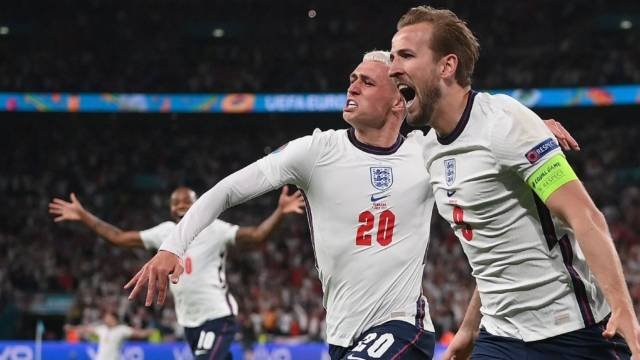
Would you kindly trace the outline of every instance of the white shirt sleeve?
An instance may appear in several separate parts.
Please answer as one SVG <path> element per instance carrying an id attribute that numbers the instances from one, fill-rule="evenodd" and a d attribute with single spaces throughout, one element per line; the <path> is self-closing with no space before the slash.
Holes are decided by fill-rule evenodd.
<path id="1" fill-rule="evenodd" d="M 93 327 L 94 331 L 94 332 L 98 337 L 99 338 L 105 337 L 108 330 L 108 329 L 106 325 L 97 325 Z"/>
<path id="2" fill-rule="evenodd" d="M 172 232 L 176 225 L 173 221 L 166 221 L 151 228 L 141 231 L 140 232 L 140 236 L 145 248 L 148 249 L 157 249 L 161 247 L 162 242 L 170 236 Z"/>
<path id="3" fill-rule="evenodd" d="M 118 333 L 118 338 L 123 339 L 125 339 L 131 337 L 133 334 L 133 328 L 125 325 L 119 325 L 117 329 Z"/>
<path id="4" fill-rule="evenodd" d="M 313 136 L 308 136 L 294 140 L 267 156 L 229 176 L 222 180 L 195 202 L 176 227 L 169 238 L 161 245 L 160 250 L 167 250 L 182 258 L 192 240 L 225 210 L 231 207 L 245 202 L 287 184 L 292 183 L 303 188 L 308 183 L 312 170 L 315 166 L 316 152 L 311 151 L 312 144 L 320 132 L 316 131 Z"/>
<path id="5" fill-rule="evenodd" d="M 322 138 L 324 134 L 317 128 L 312 135 L 303 137 L 290 142 L 257 162 L 260 168 L 271 183 L 278 187 L 284 184 L 293 184 L 301 188 L 307 188 L 310 179 L 318 159 L 322 152 L 323 146 Z"/>
<path id="6" fill-rule="evenodd" d="M 492 137 L 491 141 L 494 154 L 501 165 L 516 172 L 525 181 L 534 172 L 553 156 L 562 152 L 555 137 L 540 118 L 532 111 L 514 99 L 505 95 L 496 95 L 503 107 L 504 118 L 496 122 L 492 132 Z"/>
<path id="7" fill-rule="evenodd" d="M 219 234 L 222 234 L 222 241 L 227 245 L 231 245 L 235 244 L 236 237 L 239 227 L 238 225 L 234 225 L 218 219 L 214 221 L 214 223 Z"/>

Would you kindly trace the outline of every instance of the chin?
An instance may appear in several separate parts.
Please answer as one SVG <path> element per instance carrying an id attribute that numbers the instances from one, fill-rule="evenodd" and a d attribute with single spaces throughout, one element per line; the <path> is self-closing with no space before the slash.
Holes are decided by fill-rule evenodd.
<path id="1" fill-rule="evenodd" d="M 428 125 L 428 123 L 424 118 L 422 114 L 418 113 L 409 113 L 406 118 L 406 121 L 408 125 L 415 127 L 422 127 Z"/>

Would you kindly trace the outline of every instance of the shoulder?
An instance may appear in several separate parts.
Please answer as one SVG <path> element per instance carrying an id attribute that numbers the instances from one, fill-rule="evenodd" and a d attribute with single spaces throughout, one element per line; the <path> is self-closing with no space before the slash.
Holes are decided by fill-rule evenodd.
<path id="1" fill-rule="evenodd" d="M 495 122 L 508 121 L 511 117 L 514 111 L 524 106 L 515 99 L 507 95 L 501 94 L 497 94 L 493 95 L 488 93 L 481 92 L 476 95 L 474 100 L 473 115 L 482 117 L 491 122 Z"/>
<path id="2" fill-rule="evenodd" d="M 129 326 L 120 324 L 122 325 L 118 325 L 117 330 L 120 333 L 124 336 L 130 336 L 133 332 L 133 328 Z"/>
<path id="3" fill-rule="evenodd" d="M 271 154 L 286 153 L 292 150 L 297 151 L 302 149 L 307 150 L 319 149 L 332 146 L 338 141 L 340 134 L 344 131 L 336 130 L 327 130 L 323 131 L 317 128 L 311 134 L 289 141 L 271 153 Z"/>
<path id="4" fill-rule="evenodd" d="M 477 97 L 478 105 L 478 109 L 483 117 L 490 123 L 492 136 L 501 140 L 507 140 L 514 137 L 519 137 L 530 132 L 537 132 L 545 126 L 538 115 L 514 98 L 504 94 L 499 94 L 493 95 L 486 93 L 479 93 Z"/>
<path id="5" fill-rule="evenodd" d="M 157 225 L 156 228 L 160 229 L 173 230 L 177 225 L 175 222 L 171 221 L 166 221 Z"/>
<path id="6" fill-rule="evenodd" d="M 334 129 L 326 130 L 321 130 L 316 128 L 311 136 L 319 145 L 328 146 L 334 145 L 340 141 L 344 141 L 344 139 L 347 139 L 346 129 L 332 130 Z"/>

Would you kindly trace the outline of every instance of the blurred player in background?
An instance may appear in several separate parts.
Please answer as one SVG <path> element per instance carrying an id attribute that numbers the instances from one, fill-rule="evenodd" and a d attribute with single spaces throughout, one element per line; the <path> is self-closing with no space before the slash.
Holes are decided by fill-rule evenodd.
<path id="1" fill-rule="evenodd" d="M 118 315 L 113 311 L 109 310 L 105 310 L 103 314 L 103 323 L 98 325 L 83 325 L 77 326 L 65 325 L 65 331 L 75 331 L 81 336 L 85 337 L 93 335 L 98 337 L 99 341 L 95 360 L 119 360 L 121 357 L 121 351 L 124 340 L 129 338 L 144 339 L 149 337 L 153 333 L 154 329 L 137 329 L 119 323 Z"/>
<path id="2" fill-rule="evenodd" d="M 626 339 L 634 355 L 640 357 L 640 329 L 623 276 L 621 265 L 604 218 L 569 165 L 550 132 L 533 112 L 508 96 L 473 92 L 470 83 L 479 48 L 475 37 L 463 21 L 450 11 L 423 6 L 412 9 L 401 18 L 392 41 L 393 63 L 389 72 L 407 101 L 408 121 L 411 125 L 432 126 L 425 145 L 425 163 L 430 174 L 439 213 L 449 222 L 461 242 L 475 276 L 477 287 L 464 320 L 447 353 L 445 358 L 466 358 L 471 350 L 481 321 L 482 327 L 472 355 L 472 359 L 629 359 L 629 349 L 616 330 Z"/>
<path id="3" fill-rule="evenodd" d="M 201 231 L 184 257 L 185 275 L 180 284 L 172 284 L 171 289 L 174 296 L 176 316 L 179 324 L 185 328 L 185 336 L 196 358 L 202 359 L 230 357 L 229 348 L 237 329 L 235 318 L 237 314 L 237 303 L 230 293 L 226 282 L 225 269 L 225 261 L 228 245 L 249 245 L 261 243 L 276 229 L 286 214 L 294 213 L 303 214 L 304 201 L 299 191 L 289 196 L 287 185 L 281 192 L 276 210 L 257 227 L 236 226 L 216 219 Z M 179 187 L 170 196 L 170 211 L 173 221 L 167 221 L 144 231 L 122 230 L 100 219 L 84 208 L 74 193 L 70 195 L 71 203 L 61 199 L 54 199 L 49 205 L 49 212 L 56 216 L 54 221 L 80 221 L 86 226 L 116 246 L 158 249 L 169 236 L 180 220 L 197 199 L 194 191 L 185 187 Z"/>
<path id="4" fill-rule="evenodd" d="M 424 135 L 418 130 L 405 137 L 398 133 L 406 112 L 404 102 L 388 75 L 389 53 L 377 51 L 366 54 L 361 64 L 352 72 L 343 117 L 353 128 L 346 130 L 315 131 L 312 135 L 294 140 L 275 152 L 224 179 L 204 195 L 189 211 L 160 251 L 127 286 L 137 285 L 130 296 L 135 297 L 143 283 L 149 283 L 146 305 L 151 304 L 157 285 L 159 290 L 158 302 L 163 303 L 168 274 L 174 282 L 181 271 L 178 260 L 192 245 L 191 240 L 224 210 L 287 183 L 293 183 L 304 191 L 319 276 L 324 289 L 324 305 L 327 311 L 327 337 L 331 359 L 429 359 L 433 355 L 435 339 L 426 301 L 422 293 L 422 280 L 433 202 L 421 151 Z"/>

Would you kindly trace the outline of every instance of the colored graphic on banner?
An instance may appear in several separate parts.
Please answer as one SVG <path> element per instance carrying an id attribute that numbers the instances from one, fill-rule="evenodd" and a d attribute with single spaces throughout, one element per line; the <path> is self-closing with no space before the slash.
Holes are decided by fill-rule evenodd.
<path id="1" fill-rule="evenodd" d="M 342 111 L 346 98 L 346 93 L 269 94 L 232 93 L 228 94 L 159 94 L 125 93 L 120 94 L 106 93 L 18 93 L 0 92 L 0 112 L 75 112 L 98 113 L 127 112 L 154 113 L 275 113 L 315 113 L 320 112 L 333 113 Z M 500 93 L 510 95 L 529 107 L 534 108 L 633 105 L 640 104 L 640 85 L 622 85 L 616 86 L 569 88 L 548 88 L 487 90 L 494 94 Z"/>

